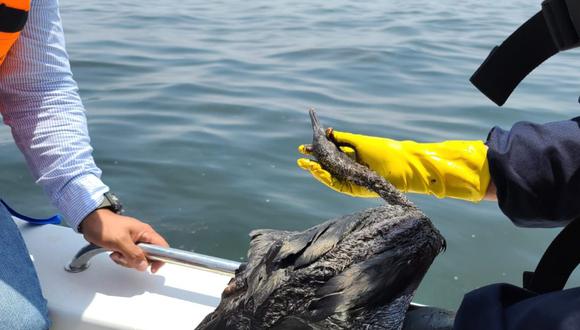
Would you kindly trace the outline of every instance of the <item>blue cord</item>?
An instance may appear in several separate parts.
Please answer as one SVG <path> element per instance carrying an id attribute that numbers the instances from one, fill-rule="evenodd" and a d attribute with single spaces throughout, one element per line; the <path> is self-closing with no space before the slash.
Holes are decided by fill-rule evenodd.
<path id="1" fill-rule="evenodd" d="M 17 212 L 9 206 L 7 205 L 8 204 L 1 199 L 0 198 L 0 202 L 4 205 L 11 215 L 22 220 L 26 221 L 31 224 L 36 225 L 54 224 L 58 224 L 62 222 L 62 217 L 58 214 L 49 218 L 41 219 L 28 217 Z"/>

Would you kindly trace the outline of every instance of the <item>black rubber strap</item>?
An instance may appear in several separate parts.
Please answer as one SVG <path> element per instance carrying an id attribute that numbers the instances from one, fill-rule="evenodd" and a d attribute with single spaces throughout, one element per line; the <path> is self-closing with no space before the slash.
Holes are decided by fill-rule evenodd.
<path id="1" fill-rule="evenodd" d="M 534 272 L 524 272 L 523 281 L 524 288 L 541 294 L 559 290 L 562 290 L 571 274 L 580 262 L 580 217 L 566 226 L 557 236 L 550 245 L 542 257 Z"/>
<path id="2" fill-rule="evenodd" d="M 521 26 L 507 39 L 499 46 L 495 47 L 484 62 L 473 75 L 470 80 L 479 90 L 499 106 L 503 105 L 516 87 L 527 75 L 543 62 L 558 52 L 558 48 L 554 43 L 542 12 L 540 11 Z"/>
<path id="3" fill-rule="evenodd" d="M 13 33 L 21 31 L 24 27 L 28 17 L 28 11 L 8 7 L 4 4 L 0 4 L 0 32 Z"/>

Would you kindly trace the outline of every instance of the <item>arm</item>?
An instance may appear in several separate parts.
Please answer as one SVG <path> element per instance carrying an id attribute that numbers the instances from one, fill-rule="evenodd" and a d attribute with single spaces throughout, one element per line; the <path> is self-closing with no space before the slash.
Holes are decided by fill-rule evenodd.
<path id="1" fill-rule="evenodd" d="M 10 126 L 16 143 L 22 152 L 37 183 L 41 185 L 53 203 L 63 214 L 72 228 L 76 230 L 82 219 L 100 203 L 103 193 L 109 189 L 100 179 L 101 172 L 96 166 L 91 155 L 92 151 L 90 144 L 83 105 L 77 92 L 78 89 L 71 72 L 56 0 L 34 0 L 32 4 L 28 21 L 18 40 L 0 68 L 0 110 L 6 124 Z"/>
<path id="2" fill-rule="evenodd" d="M 484 200 L 493 201 L 497 201 L 497 190 L 493 181 L 490 181 L 487 191 L 484 197 Z"/>
<path id="3" fill-rule="evenodd" d="M 404 192 L 429 194 L 442 198 L 455 198 L 477 202 L 486 199 L 493 199 L 493 185 L 490 189 L 490 175 L 486 156 L 488 148 L 482 141 L 447 141 L 436 143 L 418 143 L 414 141 L 401 141 L 385 138 L 368 136 L 331 130 L 326 134 L 346 153 L 358 162 L 367 166 L 388 180 L 396 187 Z M 298 165 L 312 174 L 315 178 L 333 189 L 346 194 L 359 197 L 377 197 L 375 193 L 353 183 L 339 180 L 323 169 L 318 162 L 304 158 L 298 160 Z M 299 147 L 299 151 L 309 156 L 310 152 L 309 146 L 304 145 Z"/>
<path id="4" fill-rule="evenodd" d="M 544 124 L 536 124 L 528 122 L 517 122 L 508 132 L 497 127 L 492 129 L 486 143 L 489 148 L 488 155 L 491 177 L 497 188 L 497 197 L 500 208 L 516 225 L 530 227 L 546 227 L 563 226 L 580 215 L 580 204 L 578 200 L 580 193 L 580 117 L 575 119 Z"/>
<path id="5" fill-rule="evenodd" d="M 144 270 L 147 264 L 144 254 L 133 242 L 141 241 L 167 246 L 166 242 L 149 226 L 135 219 L 117 215 L 107 210 L 95 210 L 109 189 L 100 179 L 101 171 L 94 163 L 83 105 L 78 94 L 77 84 L 72 78 L 58 7 L 57 0 L 33 0 L 28 22 L 4 63 L 0 68 L 0 110 L 6 124 L 10 126 L 16 143 L 22 152 L 33 175 L 51 199 L 52 203 L 62 212 L 71 227 L 77 232 L 81 226 L 86 240 L 115 251 L 110 257 L 119 264 Z M 157 270 L 162 264 L 154 263 L 152 270 Z"/>
<path id="6" fill-rule="evenodd" d="M 580 117 L 571 120 L 542 124 L 524 122 L 516 123 L 509 132 L 496 127 L 492 129 L 485 145 L 480 141 L 450 141 L 439 143 L 418 143 L 411 141 L 401 141 L 334 131 L 334 140 L 347 152 L 353 152 L 353 157 L 389 180 L 398 188 L 407 192 L 427 193 L 442 197 L 452 197 L 475 201 L 483 199 L 497 200 L 502 211 L 518 226 L 533 227 L 547 227 L 562 226 L 580 216 L 580 204 L 577 199 L 580 194 Z M 307 159 L 300 159 L 298 163 L 320 181 L 337 191 L 360 197 L 375 197 L 373 193 L 347 182 L 342 182 L 334 178 L 317 163 Z M 302 153 L 309 154 L 306 145 L 299 148 Z"/>

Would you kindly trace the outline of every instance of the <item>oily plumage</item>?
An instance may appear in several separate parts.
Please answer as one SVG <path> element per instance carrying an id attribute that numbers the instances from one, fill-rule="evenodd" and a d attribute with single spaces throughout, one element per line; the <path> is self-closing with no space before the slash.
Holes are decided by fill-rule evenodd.
<path id="1" fill-rule="evenodd" d="M 445 246 L 444 240 L 429 219 L 391 185 L 366 167 L 357 164 L 339 151 L 335 145 L 328 140 L 313 111 L 311 113 L 314 135 L 312 150 L 314 155 L 322 165 L 334 175 L 365 185 L 387 200 L 389 204 L 330 220 L 302 232 L 266 230 L 256 230 L 250 233 L 251 239 L 247 263 L 241 266 L 225 291 L 219 306 L 199 325 L 198 329 L 386 329 L 400 329 L 413 294 L 435 257 Z"/>

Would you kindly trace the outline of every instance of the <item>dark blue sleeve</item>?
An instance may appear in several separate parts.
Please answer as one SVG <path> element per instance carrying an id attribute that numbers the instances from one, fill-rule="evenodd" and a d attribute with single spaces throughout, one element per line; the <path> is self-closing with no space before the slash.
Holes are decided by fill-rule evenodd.
<path id="1" fill-rule="evenodd" d="M 576 330 L 580 328 L 580 288 L 576 288 L 539 295 L 524 289 L 508 284 L 503 283 L 486 286 L 466 294 L 458 311 L 455 319 L 454 330 Z"/>
<path id="2" fill-rule="evenodd" d="M 489 147 L 488 156 L 491 178 L 496 187 L 499 206 L 503 213 L 511 219 L 516 225 L 526 227 L 548 227 L 563 226 L 580 215 L 580 116 L 571 120 L 542 124 L 536 124 L 528 122 L 518 122 L 508 132 L 495 126 L 490 132 L 486 143 Z"/>

